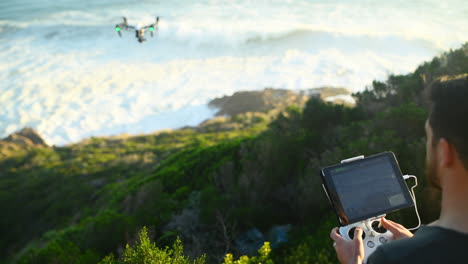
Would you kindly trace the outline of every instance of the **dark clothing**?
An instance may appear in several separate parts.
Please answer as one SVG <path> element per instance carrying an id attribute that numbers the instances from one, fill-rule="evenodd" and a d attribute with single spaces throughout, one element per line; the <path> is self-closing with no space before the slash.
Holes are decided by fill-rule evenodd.
<path id="1" fill-rule="evenodd" d="M 404 263 L 414 264 L 423 263 L 427 264 L 434 263 L 468 263 L 468 234 L 461 233 L 453 230 L 432 226 L 422 226 L 415 234 L 412 238 L 402 239 L 390 242 L 377 248 L 375 252 L 369 256 L 367 264 L 388 264 L 393 263 L 397 264 Z"/>

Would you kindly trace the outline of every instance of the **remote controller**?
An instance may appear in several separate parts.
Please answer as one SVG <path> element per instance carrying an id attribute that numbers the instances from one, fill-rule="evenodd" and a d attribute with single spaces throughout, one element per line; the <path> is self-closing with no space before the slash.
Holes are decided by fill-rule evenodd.
<path id="1" fill-rule="evenodd" d="M 382 226 L 380 225 L 381 217 L 377 217 L 379 218 L 375 218 L 359 222 L 345 226 L 339 228 L 339 233 L 346 239 L 351 240 L 354 238 L 354 234 L 356 227 L 361 227 L 363 231 L 362 236 L 365 256 L 363 262 L 365 264 L 369 255 L 370 255 L 375 251 L 377 247 L 388 242 L 388 241 L 393 239 L 393 234 Z"/>

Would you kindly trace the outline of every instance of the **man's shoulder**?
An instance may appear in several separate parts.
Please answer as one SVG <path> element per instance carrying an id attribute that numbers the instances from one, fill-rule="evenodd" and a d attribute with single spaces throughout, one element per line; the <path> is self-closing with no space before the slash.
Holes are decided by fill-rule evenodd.
<path id="1" fill-rule="evenodd" d="M 433 227 L 422 227 L 412 238 L 402 239 L 390 242 L 387 244 L 379 247 L 369 258 L 369 263 L 443 263 L 456 263 L 461 261 L 466 258 L 466 253 L 462 250 L 468 248 L 468 235 L 441 228 Z"/>

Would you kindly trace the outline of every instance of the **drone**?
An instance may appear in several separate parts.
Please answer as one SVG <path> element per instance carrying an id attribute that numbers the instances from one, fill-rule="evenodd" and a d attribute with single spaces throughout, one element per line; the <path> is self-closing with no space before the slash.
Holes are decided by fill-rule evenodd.
<path id="1" fill-rule="evenodd" d="M 156 19 L 155 23 L 146 26 L 140 27 L 139 25 L 135 26 L 129 25 L 126 17 L 123 17 L 123 22 L 115 26 L 115 30 L 121 38 L 122 36 L 121 30 L 126 30 L 130 31 L 131 30 L 135 30 L 136 34 L 136 37 L 140 43 L 146 41 L 145 37 L 145 29 L 149 29 L 152 38 L 154 34 L 154 31 L 158 29 L 158 27 L 159 17 L 156 17 Z"/>

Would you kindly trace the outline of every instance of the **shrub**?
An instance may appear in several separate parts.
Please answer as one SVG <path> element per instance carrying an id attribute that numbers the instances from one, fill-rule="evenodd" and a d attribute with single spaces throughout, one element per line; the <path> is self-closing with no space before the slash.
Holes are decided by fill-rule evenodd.
<path id="1" fill-rule="evenodd" d="M 175 264 L 205 264 L 205 255 L 192 261 L 183 255 L 183 246 L 179 238 L 176 240 L 171 248 L 167 247 L 163 249 L 158 248 L 155 243 L 149 240 L 147 228 L 144 227 L 139 233 L 137 243 L 132 247 L 127 244 L 126 248 L 121 260 L 116 260 L 112 254 L 107 256 L 98 264 L 113 264 L 117 263 L 134 264 L 164 264 L 168 263 Z"/>
<path id="2" fill-rule="evenodd" d="M 270 244 L 269 242 L 265 242 L 263 246 L 258 250 L 259 254 L 259 256 L 254 256 L 249 258 L 248 256 L 241 256 L 238 260 L 234 260 L 234 259 L 233 255 L 229 253 L 225 257 L 223 264 L 274 264 L 273 260 L 271 260 L 270 255 L 271 251 Z"/>

